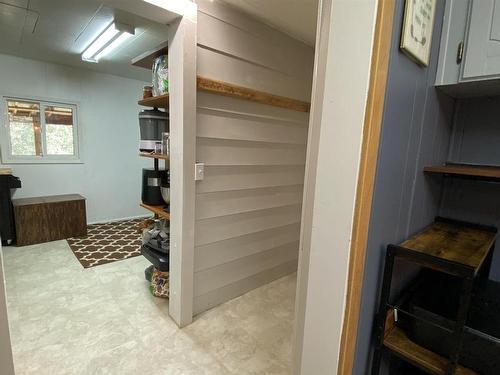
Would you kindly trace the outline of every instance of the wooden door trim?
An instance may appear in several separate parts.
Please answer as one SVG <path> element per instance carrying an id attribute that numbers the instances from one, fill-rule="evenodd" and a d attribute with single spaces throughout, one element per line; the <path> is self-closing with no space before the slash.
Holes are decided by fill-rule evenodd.
<path id="1" fill-rule="evenodd" d="M 352 374 L 355 354 L 363 284 L 367 243 L 378 154 L 389 64 L 394 16 L 395 0 L 379 0 L 378 5 L 372 56 L 370 80 L 364 123 L 362 148 L 360 169 L 358 178 L 356 199 L 350 255 L 347 292 L 339 360 L 338 374 L 347 375 Z"/>

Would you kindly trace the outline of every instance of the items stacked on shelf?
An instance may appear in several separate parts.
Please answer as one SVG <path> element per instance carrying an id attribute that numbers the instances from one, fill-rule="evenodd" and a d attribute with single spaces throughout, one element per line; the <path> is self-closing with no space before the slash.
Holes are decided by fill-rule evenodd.
<path id="1" fill-rule="evenodd" d="M 160 108 L 169 109 L 169 93 L 158 96 L 147 98 L 138 101 L 139 105 L 156 108 Z M 140 206 L 151 211 L 158 217 L 168 220 L 170 219 L 170 215 L 167 211 L 167 205 L 159 205 L 157 206 L 141 203 Z M 154 169 L 157 170 L 159 169 L 159 160 L 169 161 L 169 156 L 167 155 L 151 152 L 140 152 L 139 156 L 143 157 L 152 158 L 154 159 Z"/>
<path id="2" fill-rule="evenodd" d="M 145 204 L 144 185 L 147 180 L 161 178 L 159 161 L 163 160 L 165 164 L 163 169 L 167 170 L 169 165 L 169 155 L 161 153 L 141 151 L 138 156 L 154 159 L 154 173 L 147 172 L 146 177 L 143 170 L 143 201 L 140 206 L 152 212 L 155 218 L 154 224 L 148 228 L 143 229 L 143 243 L 141 247 L 141 254 L 151 262 L 152 266 L 148 267 L 145 272 L 146 278 L 151 284 L 152 294 L 157 297 L 169 298 L 169 292 L 169 223 L 170 219 L 169 206 L 169 188 L 167 184 L 167 194 L 164 195 L 163 184 L 158 187 L 156 184 L 147 182 L 148 188 L 148 199 L 154 196 L 152 189 L 161 188 L 161 197 L 166 203 L 159 205 Z M 156 72 L 159 60 L 162 64 L 161 69 L 165 68 L 163 74 L 167 72 L 165 65 L 167 50 L 167 42 L 158 48 L 143 54 L 132 61 L 133 65 L 151 69 Z M 151 96 L 151 87 L 145 87 L 144 98 L 138 101 L 139 105 L 156 109 L 160 108 L 168 112 L 169 108 L 169 93 Z M 164 91 L 168 88 L 168 77 L 160 81 L 162 87 L 158 88 L 159 80 L 155 90 L 155 72 L 153 78 L 153 93 Z M 148 141 L 142 144 L 143 135 L 141 126 L 141 148 L 150 149 L 149 141 L 152 134 L 145 133 Z M 168 129 L 168 121 L 167 127 L 164 131 Z"/>
<path id="3" fill-rule="evenodd" d="M 434 223 L 419 233 L 399 245 L 389 245 L 387 249 L 380 304 L 376 324 L 376 338 L 377 344 L 373 363 L 372 374 L 377 375 L 379 371 L 383 351 L 387 349 L 396 354 L 404 360 L 431 374 L 475 374 L 477 373 L 458 364 L 466 319 L 470 304 L 473 285 L 475 279 L 490 258 L 496 237 L 496 228 L 489 227 L 442 218 L 437 218 Z M 434 321 L 421 318 L 405 310 L 401 301 L 391 304 L 390 299 L 394 263 L 396 258 L 404 260 L 432 270 L 455 276 L 462 279 L 462 288 L 455 322 L 449 327 L 442 327 Z M 412 341 L 399 323 L 398 315 L 408 316 L 412 319 L 416 319 L 447 332 L 452 348 L 450 357 L 446 358 L 423 347 Z"/>

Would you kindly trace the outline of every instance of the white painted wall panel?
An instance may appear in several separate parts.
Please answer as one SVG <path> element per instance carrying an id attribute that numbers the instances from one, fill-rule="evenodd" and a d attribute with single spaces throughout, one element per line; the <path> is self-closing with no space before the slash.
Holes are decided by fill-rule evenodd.
<path id="1" fill-rule="evenodd" d="M 197 161 L 206 163 L 205 179 L 196 183 L 195 264 L 194 287 L 195 291 L 194 310 L 197 313 L 296 270 L 298 257 L 301 208 L 309 114 L 286 109 L 204 92 L 197 92 Z M 199 75 L 278 95 L 309 101 L 312 77 L 313 52 L 311 48 L 217 1 L 199 0 L 199 9 L 197 66 Z"/>
<path id="2" fill-rule="evenodd" d="M 195 246 L 216 242 L 243 235 L 257 232 L 286 225 L 300 222 L 301 205 L 290 206 L 258 211 L 212 218 L 209 219 L 197 220 L 196 225 Z"/>
<path id="3" fill-rule="evenodd" d="M 245 140 L 275 143 L 284 143 L 305 145 L 307 137 L 307 127 L 304 123 L 299 124 L 282 121 L 275 121 L 267 119 L 245 115 L 226 113 L 215 110 L 211 110 L 199 109 L 197 115 L 197 137 L 213 138 L 233 140 Z"/>
<path id="4" fill-rule="evenodd" d="M 245 100 L 198 91 L 197 100 L 197 105 L 199 109 L 212 109 L 222 113 L 246 115 L 252 118 L 260 118 L 266 121 L 282 121 L 286 123 L 293 123 L 307 127 L 309 117 L 309 113 L 294 111 L 279 107 L 267 105 Z M 247 87 L 261 89 L 257 85 L 245 86 Z"/>
<path id="5" fill-rule="evenodd" d="M 198 1 L 200 9 L 198 20 L 200 32 L 198 38 L 199 68 L 199 74 L 206 75 L 211 72 L 218 77 L 222 74 L 228 77 L 233 77 L 230 81 L 236 84 L 254 84 L 252 78 L 264 85 L 261 89 L 277 94 L 296 98 L 301 95 L 303 99 L 309 99 L 312 79 L 313 53 L 312 48 L 272 28 L 257 21 L 234 9 L 222 6 L 216 1 L 211 4 L 207 0 Z M 281 82 L 285 87 L 292 82 L 298 86 L 287 93 L 272 91 L 272 82 L 280 80 L 280 75 L 288 77 L 287 82 Z M 225 70 L 213 71 L 216 62 L 223 63 L 222 55 L 226 57 Z M 259 80 L 268 73 L 276 72 L 275 75 L 267 76 L 267 81 Z M 281 91 L 278 85 L 273 88 Z"/>
<path id="6" fill-rule="evenodd" d="M 203 219 L 254 211 L 271 208 L 301 204 L 303 185 L 293 185 L 291 186 L 284 186 L 268 188 L 230 191 L 207 193 L 198 194 L 196 198 L 196 219 Z"/>
<path id="7" fill-rule="evenodd" d="M 3 257 L 1 241 L 0 242 L 0 349 L 0 373 L 3 375 L 15 375 L 11 343 L 8 318 L 7 297 L 6 292 L 4 271 L 3 262 Z"/>
<path id="8" fill-rule="evenodd" d="M 205 177 L 203 181 L 197 182 L 197 194 L 202 193 L 220 191 L 225 191 L 256 188 L 293 185 L 302 184 L 304 179 L 304 165 L 290 166 L 214 166 L 205 168 Z"/>
<path id="9" fill-rule="evenodd" d="M 298 241 L 288 244 L 246 257 L 218 266 L 195 273 L 195 290 L 194 295 L 197 296 L 204 294 L 253 275 L 287 262 L 298 258 Z"/>
<path id="10" fill-rule="evenodd" d="M 276 143 L 271 144 L 260 142 L 238 141 L 233 141 L 203 138 L 198 138 L 196 158 L 207 165 L 278 165 L 299 165 L 304 164 L 306 148 L 305 145 L 293 145 Z"/>
<path id="11" fill-rule="evenodd" d="M 246 278 L 199 296 L 195 298 L 193 310 L 195 315 L 220 304 L 224 302 L 237 297 L 251 290 L 294 272 L 297 270 L 297 259 L 284 263 L 272 268 L 258 273 Z"/>
<path id="12" fill-rule="evenodd" d="M 198 74 L 208 77 L 217 77 L 218 80 L 229 82 L 246 87 L 258 86 L 260 90 L 277 95 L 289 97 L 299 100 L 308 101 L 311 87 L 310 81 L 288 75 L 279 71 L 260 66 L 234 57 L 208 50 L 199 46 L 197 50 L 198 64 Z M 221 70 L 221 65 L 228 68 Z"/>
<path id="13" fill-rule="evenodd" d="M 241 258 L 280 246 L 298 241 L 300 234 L 300 224 L 296 223 L 249 234 L 232 238 L 226 240 L 195 247 L 195 272 L 222 264 Z"/>

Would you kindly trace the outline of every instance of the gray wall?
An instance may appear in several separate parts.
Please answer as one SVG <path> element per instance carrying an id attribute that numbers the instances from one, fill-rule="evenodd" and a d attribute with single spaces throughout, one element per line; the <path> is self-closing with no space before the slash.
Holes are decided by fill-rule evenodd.
<path id="1" fill-rule="evenodd" d="M 455 162 L 500 165 L 500 97 L 484 98 L 462 99 L 457 100 L 455 121 L 449 159 Z M 483 181 L 477 181 L 457 179 L 446 179 L 440 214 L 446 216 L 500 227 L 500 191 L 498 183 L 487 183 Z M 500 251 L 496 249 L 494 255 L 490 276 L 493 280 L 500 281 Z"/>
<path id="2" fill-rule="evenodd" d="M 438 213 L 442 188 L 442 180 L 431 176 L 425 176 L 422 171 L 424 165 L 441 163 L 447 160 L 453 108 L 453 101 L 436 91 L 433 86 L 436 71 L 444 2 L 437 2 L 436 17 L 430 64 L 428 68 L 421 68 L 399 50 L 404 1 L 397 1 L 391 55 L 382 130 L 369 233 L 361 312 L 357 342 L 357 349 L 353 374 L 363 375 L 368 373 L 371 365 L 373 319 L 378 303 L 380 283 L 386 246 L 390 243 L 398 243 L 429 224 Z M 395 284 L 401 284 L 411 271 L 398 264 L 395 269 Z"/>
<path id="3" fill-rule="evenodd" d="M 78 106 L 78 114 L 81 142 L 81 164 L 10 164 L 14 174 L 22 180 L 22 188 L 15 191 L 15 198 L 63 194 L 78 193 L 86 197 L 87 219 L 90 223 L 147 215 L 147 211 L 139 207 L 141 188 L 141 171 L 143 167 L 152 168 L 152 161 L 138 157 L 139 129 L 137 116 L 140 109 L 136 101 L 141 95 L 144 82 L 82 69 L 0 54 L 0 102 L 3 95 L 24 98 L 38 98 L 62 102 L 76 102 Z M 0 167 L 8 165 L 0 163 Z"/>

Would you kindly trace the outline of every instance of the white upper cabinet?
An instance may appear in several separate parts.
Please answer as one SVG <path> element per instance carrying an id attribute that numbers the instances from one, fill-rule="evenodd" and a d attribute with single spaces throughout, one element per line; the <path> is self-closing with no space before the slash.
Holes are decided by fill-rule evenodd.
<path id="1" fill-rule="evenodd" d="M 500 0 L 473 0 L 470 13 L 465 58 L 462 77 L 464 79 L 484 79 L 493 76 L 500 76 Z"/>
<path id="2" fill-rule="evenodd" d="M 438 69 L 436 77 L 436 86 L 440 86 L 450 93 L 459 96 L 500 94 L 500 0 L 447 0 L 443 22 Z"/>

